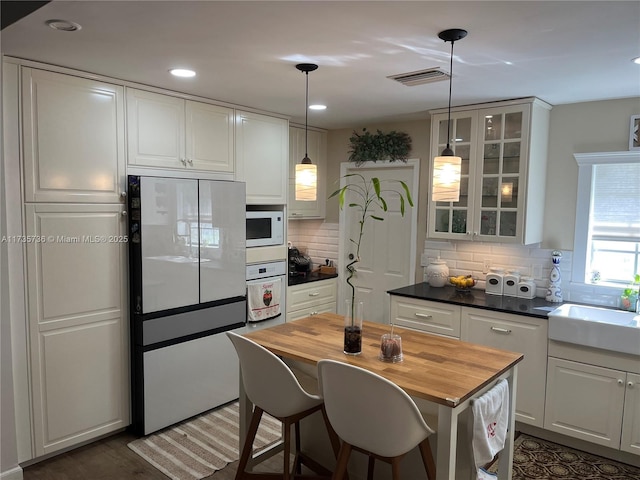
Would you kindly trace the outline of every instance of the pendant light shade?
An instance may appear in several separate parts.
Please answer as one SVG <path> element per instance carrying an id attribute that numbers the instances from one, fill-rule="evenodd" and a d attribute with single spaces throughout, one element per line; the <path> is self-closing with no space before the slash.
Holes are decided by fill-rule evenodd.
<path id="1" fill-rule="evenodd" d="M 314 64 L 305 63 L 296 65 L 296 68 L 306 75 L 305 117 L 305 155 L 299 164 L 296 164 L 295 173 L 295 201 L 316 201 L 317 197 L 317 166 L 313 164 L 308 156 L 308 76 L 309 72 L 314 71 L 319 67 Z"/>
<path id="2" fill-rule="evenodd" d="M 451 105 L 452 83 L 453 48 L 454 42 L 463 38 L 467 35 L 467 31 L 460 29 L 450 29 L 438 33 L 439 38 L 447 42 L 451 42 L 450 69 L 450 79 L 448 109 L 447 134 L 447 144 L 441 155 L 434 158 L 433 167 L 432 201 L 451 202 L 458 202 L 460 193 L 461 164 L 462 158 L 455 155 L 450 146 Z"/>

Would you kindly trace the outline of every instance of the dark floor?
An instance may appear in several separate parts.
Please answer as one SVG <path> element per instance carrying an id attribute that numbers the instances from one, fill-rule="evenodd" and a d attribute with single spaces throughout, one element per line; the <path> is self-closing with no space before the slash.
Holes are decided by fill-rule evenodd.
<path id="1" fill-rule="evenodd" d="M 128 443 L 137 438 L 133 433 L 122 432 L 91 444 L 54 457 L 25 468 L 23 472 L 24 480 L 115 480 L 123 479 L 158 480 L 167 480 L 167 477 L 127 447 Z M 212 474 L 208 479 L 219 480 L 234 480 L 238 462 L 233 462 L 223 469 Z M 261 470 L 277 472 L 281 471 L 282 454 L 267 460 L 261 464 Z"/>

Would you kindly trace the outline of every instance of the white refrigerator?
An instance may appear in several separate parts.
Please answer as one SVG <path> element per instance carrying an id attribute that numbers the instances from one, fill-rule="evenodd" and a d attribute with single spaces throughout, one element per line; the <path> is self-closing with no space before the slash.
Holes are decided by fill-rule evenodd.
<path id="1" fill-rule="evenodd" d="M 132 347 L 132 423 L 136 433 L 145 435 L 230 401 L 238 397 L 238 371 L 236 353 L 224 332 L 243 328 L 246 321 L 245 245 L 246 239 L 245 206 L 245 184 L 239 182 L 129 175 L 128 180 L 131 343 Z"/>

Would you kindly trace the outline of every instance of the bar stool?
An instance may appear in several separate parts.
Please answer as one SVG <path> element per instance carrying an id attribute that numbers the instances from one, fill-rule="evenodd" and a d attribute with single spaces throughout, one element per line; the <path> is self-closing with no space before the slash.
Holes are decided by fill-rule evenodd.
<path id="1" fill-rule="evenodd" d="M 353 449 L 369 454 L 368 479 L 372 479 L 375 459 L 379 459 L 391 464 L 393 480 L 400 480 L 400 462 L 407 453 L 418 445 L 428 479 L 435 480 L 435 464 L 428 437 L 435 432 L 428 426 L 412 398 L 397 385 L 370 371 L 351 365 L 331 360 L 320 360 L 318 364 L 320 391 L 324 399 L 325 407 L 330 423 L 342 441 L 333 480 L 342 480 L 345 475 L 350 454 Z"/>
<path id="2" fill-rule="evenodd" d="M 241 454 L 235 479 L 280 478 L 286 480 L 294 478 L 294 474 L 290 471 L 291 425 L 295 426 L 295 453 L 294 464 L 295 478 L 305 478 L 301 473 L 301 465 L 305 465 L 324 478 L 331 478 L 331 472 L 300 451 L 300 434 L 299 421 L 314 412 L 321 411 L 326 425 L 335 455 L 339 451 L 339 439 L 331 427 L 325 412 L 322 398 L 308 393 L 304 390 L 289 367 L 277 356 L 251 340 L 231 332 L 226 332 L 235 348 L 239 358 L 245 392 L 253 404 L 254 408 L 247 435 Z M 278 474 L 245 472 L 246 467 L 250 458 L 253 444 L 263 412 L 267 413 L 281 421 L 284 427 L 284 458 L 283 473 Z"/>

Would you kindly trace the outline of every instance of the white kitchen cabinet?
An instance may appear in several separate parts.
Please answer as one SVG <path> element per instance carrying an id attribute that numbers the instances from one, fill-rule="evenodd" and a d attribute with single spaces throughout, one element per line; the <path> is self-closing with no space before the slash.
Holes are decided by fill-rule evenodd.
<path id="1" fill-rule="evenodd" d="M 22 71 L 22 94 L 24 169 L 24 199 L 28 202 L 56 202 L 119 203 L 121 192 L 125 191 L 124 102 L 124 91 L 123 87 L 99 81 L 25 67 Z"/>
<path id="2" fill-rule="evenodd" d="M 433 333 L 459 339 L 461 330 L 461 307 L 456 305 L 446 303 L 430 301 L 395 295 L 391 295 L 390 306 L 390 323 L 400 326 L 422 331 L 429 333 Z"/>
<path id="3" fill-rule="evenodd" d="M 450 143 L 456 154 L 462 158 L 461 187 L 459 202 L 429 202 L 428 231 L 429 238 L 529 244 L 541 242 L 543 223 L 550 105 L 534 98 L 494 103 L 490 105 L 472 105 L 452 109 Z M 447 110 L 431 111 L 431 158 L 438 156 L 447 144 Z"/>
<path id="4" fill-rule="evenodd" d="M 245 182 L 246 186 L 247 204 L 286 205 L 288 197 L 287 193 L 288 185 L 288 140 L 289 130 L 288 121 L 284 119 L 250 112 L 236 111 L 236 173 L 235 180 Z"/>
<path id="5" fill-rule="evenodd" d="M 26 232 L 34 241 L 26 244 L 28 313 L 28 327 L 30 334 L 30 349 L 34 455 L 40 457 L 123 428 L 130 424 L 128 326 L 126 308 L 126 245 L 123 206 L 94 204 L 32 204 L 25 205 Z"/>
<path id="6" fill-rule="evenodd" d="M 336 313 L 336 301 L 337 281 L 334 277 L 333 279 L 321 280 L 287 287 L 287 311 L 286 322 L 293 321 L 322 313 Z"/>
<path id="7" fill-rule="evenodd" d="M 128 145 L 128 164 L 147 167 L 234 173 L 234 109 L 136 89 L 127 88 Z"/>
<path id="8" fill-rule="evenodd" d="M 545 386 L 547 353 L 548 323 L 547 319 L 505 313 L 472 308 L 462 307 L 462 324 L 461 339 L 467 341 L 505 350 L 522 353 L 524 357 L 523 361 L 518 364 L 518 377 L 516 411 L 515 420 L 542 428 L 545 410 Z"/>
<path id="9" fill-rule="evenodd" d="M 325 214 L 327 194 L 326 176 L 327 134 L 323 131 L 308 129 L 308 155 L 312 162 L 317 168 L 317 193 L 315 201 L 296 201 L 295 196 L 295 166 L 301 162 L 305 155 L 305 129 L 298 127 L 289 127 L 289 191 L 288 214 L 289 219 L 324 218 Z"/>
<path id="10" fill-rule="evenodd" d="M 548 362 L 546 411 L 544 428 L 550 430 L 594 443 L 640 455 L 640 404 L 637 391 L 639 375 L 613 369 L 553 357 L 549 357 Z"/>
<path id="11" fill-rule="evenodd" d="M 625 402 L 624 406 L 622 426 L 621 445 L 620 450 L 640 455 L 640 375 L 627 372 L 626 377 Z"/>

